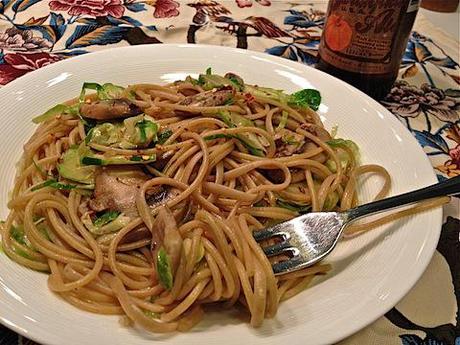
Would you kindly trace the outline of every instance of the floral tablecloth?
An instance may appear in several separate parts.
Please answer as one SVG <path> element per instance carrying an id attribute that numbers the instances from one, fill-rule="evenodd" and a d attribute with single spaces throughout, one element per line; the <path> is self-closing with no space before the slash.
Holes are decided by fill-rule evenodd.
<path id="1" fill-rule="evenodd" d="M 127 45 L 170 43 L 196 43 L 221 45 L 261 51 L 310 65 L 316 62 L 318 45 L 323 25 L 327 1 L 212 0 L 184 1 L 161 0 L 0 0 L 0 85 L 4 85 L 27 73 L 60 60 L 102 49 Z M 401 65 L 400 77 L 383 103 L 414 135 L 429 157 L 440 180 L 460 174 L 460 89 L 459 42 L 447 36 L 419 15 Z M 424 275 L 408 295 L 382 318 L 341 343 L 346 344 L 460 345 L 460 201 L 454 197 L 452 202 L 446 206 L 441 238 L 434 256 Z M 30 340 L 23 338 L 0 326 L 0 344 L 35 344 Z"/>

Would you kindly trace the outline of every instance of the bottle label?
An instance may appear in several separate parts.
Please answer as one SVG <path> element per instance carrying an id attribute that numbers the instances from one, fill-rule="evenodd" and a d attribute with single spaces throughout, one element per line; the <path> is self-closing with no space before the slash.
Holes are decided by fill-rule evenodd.
<path id="1" fill-rule="evenodd" d="M 390 72 L 394 69 L 392 57 L 393 49 L 398 40 L 397 35 L 406 14 L 418 10 L 419 0 L 330 0 L 328 16 L 320 46 L 321 59 L 339 69 L 366 74 L 385 74 Z"/>

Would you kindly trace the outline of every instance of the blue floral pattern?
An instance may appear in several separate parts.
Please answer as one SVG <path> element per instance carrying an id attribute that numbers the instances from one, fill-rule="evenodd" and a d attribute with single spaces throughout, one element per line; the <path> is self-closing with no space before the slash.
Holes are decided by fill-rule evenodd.
<path id="1" fill-rule="evenodd" d="M 288 10 L 289 15 L 286 16 L 284 20 L 284 24 L 289 27 L 288 32 L 290 32 L 292 36 L 292 42 L 281 45 L 277 45 L 271 48 L 266 49 L 266 52 L 270 54 L 284 57 L 296 61 L 300 61 L 307 64 L 312 65 L 317 62 L 317 52 L 324 23 L 324 12 L 311 8 L 307 9 L 309 10 L 300 11 L 293 9 Z"/>
<path id="2" fill-rule="evenodd" d="M 410 37 L 402 62 L 401 67 L 403 71 L 402 78 L 413 76 L 417 74 L 419 66 L 423 70 L 425 75 L 431 86 L 436 87 L 435 82 L 426 67 L 429 64 L 439 70 L 443 75 L 451 78 L 458 84 L 460 83 L 459 78 L 459 64 L 446 54 L 439 44 L 438 44 L 431 39 L 417 32 L 413 32 Z"/>

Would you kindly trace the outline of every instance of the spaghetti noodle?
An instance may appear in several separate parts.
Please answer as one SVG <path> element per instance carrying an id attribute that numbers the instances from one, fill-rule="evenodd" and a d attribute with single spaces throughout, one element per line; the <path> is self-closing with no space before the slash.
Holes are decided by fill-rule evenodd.
<path id="1" fill-rule="evenodd" d="M 221 302 L 223 306 L 243 305 L 249 312 L 251 326 L 260 326 L 264 319 L 275 315 L 280 302 L 292 297 L 307 287 L 315 275 L 327 273 L 329 264 L 322 264 L 275 278 L 269 260 L 252 237 L 251 232 L 309 211 L 344 210 L 357 205 L 356 182 L 360 174 L 373 173 L 383 176 L 385 183 L 377 198 L 385 196 L 390 187 L 390 177 L 383 167 L 375 165 L 360 166 L 356 145 L 351 141 L 333 138 L 325 129 L 315 111 L 321 99 L 316 90 L 303 90 L 290 96 L 278 90 L 247 85 L 237 75 L 216 76 L 209 71 L 197 79 L 190 78 L 167 85 L 139 84 L 124 88 L 111 84 L 84 83 L 80 98 L 56 106 L 33 120 L 40 125 L 25 146 L 9 205 L 10 213 L 2 228 L 2 245 L 7 255 L 21 265 L 49 273 L 48 287 L 74 306 L 93 313 L 122 315 L 148 331 L 159 332 L 186 331 L 199 322 L 207 304 Z M 89 88 L 97 92 L 86 96 Z"/>

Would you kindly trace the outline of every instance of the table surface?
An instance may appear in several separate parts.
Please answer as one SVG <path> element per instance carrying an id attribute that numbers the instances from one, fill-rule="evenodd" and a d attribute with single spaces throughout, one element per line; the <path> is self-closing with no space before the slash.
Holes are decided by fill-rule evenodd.
<path id="1" fill-rule="evenodd" d="M 450 13 L 446 13 L 436 12 L 428 10 L 421 8 L 419 12 L 427 18 L 432 24 L 441 29 L 454 38 L 460 41 L 460 23 L 459 25 L 460 17 L 460 5 L 456 12 Z"/>
<path id="2" fill-rule="evenodd" d="M 102 49 L 129 44 L 168 43 L 197 43 L 226 45 L 262 51 L 308 64 L 315 64 L 327 1 L 319 0 L 302 1 L 260 0 L 177 1 L 169 0 L 144 1 L 132 0 L 50 0 L 0 0 L 0 86 L 5 84 L 29 72 L 59 60 Z M 460 175 L 460 118 L 459 13 L 443 14 L 421 9 L 401 65 L 399 78 L 391 92 L 382 103 L 412 132 L 429 157 L 440 180 Z M 408 295 L 383 317 L 349 338 L 342 341 L 341 345 L 368 344 L 460 345 L 460 198 L 455 198 L 444 209 L 444 222 L 438 248 L 427 270 Z M 0 345 L 34 344 L 0 325 Z M 302 37 L 302 41 L 286 35 L 290 31 Z"/>

